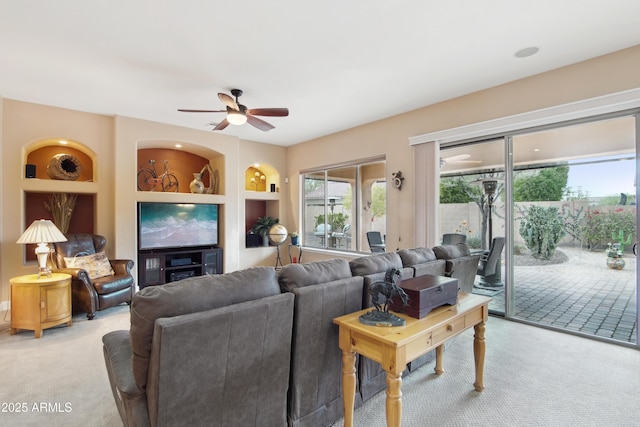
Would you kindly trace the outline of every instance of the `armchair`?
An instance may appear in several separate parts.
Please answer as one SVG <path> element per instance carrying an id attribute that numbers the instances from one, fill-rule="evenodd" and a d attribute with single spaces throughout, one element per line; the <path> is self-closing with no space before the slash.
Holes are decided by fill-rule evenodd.
<path id="1" fill-rule="evenodd" d="M 74 312 L 86 312 L 89 320 L 95 318 L 96 312 L 124 303 L 130 304 L 135 291 L 135 282 L 131 272 L 134 265 L 133 260 L 108 260 L 108 266 L 105 262 L 106 256 L 101 256 L 106 245 L 106 240 L 105 236 L 86 234 L 68 234 L 66 242 L 54 243 L 53 255 L 49 261 L 52 271 L 70 274 L 72 278 L 72 306 Z M 94 272 L 94 269 L 75 261 L 81 261 L 88 258 L 92 261 L 91 267 L 98 265 L 99 273 Z"/>

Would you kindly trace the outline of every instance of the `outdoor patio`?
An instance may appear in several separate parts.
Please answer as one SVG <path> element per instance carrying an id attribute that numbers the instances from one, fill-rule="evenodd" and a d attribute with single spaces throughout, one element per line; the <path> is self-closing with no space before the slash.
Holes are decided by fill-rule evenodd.
<path id="1" fill-rule="evenodd" d="M 623 270 L 611 270 L 606 265 L 606 256 L 602 251 L 594 252 L 572 247 L 560 247 L 560 251 L 567 255 L 569 261 L 559 264 L 522 266 L 514 266 L 515 297 L 515 307 L 514 316 L 521 319 L 568 330 L 631 343 L 636 343 L 636 284 L 635 280 L 636 258 L 632 255 L 628 255 L 624 258 L 626 265 Z M 504 291 L 499 291 L 489 307 L 491 312 L 504 313 Z"/>

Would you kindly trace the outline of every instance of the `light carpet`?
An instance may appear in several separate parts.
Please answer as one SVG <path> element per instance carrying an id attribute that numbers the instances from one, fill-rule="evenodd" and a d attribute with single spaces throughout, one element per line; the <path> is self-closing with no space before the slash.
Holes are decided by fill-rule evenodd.
<path id="1" fill-rule="evenodd" d="M 474 370 L 472 347 L 473 331 L 468 331 L 451 341 L 444 355 L 444 375 L 435 376 L 432 362 L 405 378 L 402 386 L 403 398 L 403 426 L 640 426 L 640 351 L 490 317 L 486 329 L 485 391 L 479 393 L 473 390 Z M 0 331 L 0 404 L 27 403 L 27 411 L 22 413 L 0 412 L 0 426 L 122 426 L 110 389 L 102 354 L 101 336 L 112 330 L 128 329 L 129 314 L 127 305 L 97 313 L 95 320 L 89 321 L 83 316 L 75 316 L 72 328 L 63 326 L 45 330 L 41 339 L 34 339 L 32 331 L 22 331 L 11 337 L 6 326 Z M 364 427 L 385 426 L 385 394 L 380 393 L 355 411 L 354 425 Z M 43 403 L 47 410 L 34 410 Z M 343 425 L 341 420 L 333 424 L 338 427 Z"/>

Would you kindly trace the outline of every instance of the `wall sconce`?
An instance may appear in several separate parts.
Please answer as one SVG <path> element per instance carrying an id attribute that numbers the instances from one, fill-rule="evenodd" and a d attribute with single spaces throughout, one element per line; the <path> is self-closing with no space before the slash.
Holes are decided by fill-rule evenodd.
<path id="1" fill-rule="evenodd" d="M 33 222 L 25 231 L 16 242 L 19 244 L 37 244 L 35 251 L 38 260 L 39 268 L 38 278 L 51 276 L 51 271 L 47 265 L 47 259 L 51 250 L 47 243 L 68 241 L 67 239 L 51 220 L 40 219 Z"/>
<path id="2" fill-rule="evenodd" d="M 258 183 L 264 184 L 266 189 L 266 176 L 261 174 L 260 172 L 255 172 L 255 177 L 252 177 L 250 181 L 251 181 L 252 185 L 255 185 L 255 191 L 258 191 Z"/>

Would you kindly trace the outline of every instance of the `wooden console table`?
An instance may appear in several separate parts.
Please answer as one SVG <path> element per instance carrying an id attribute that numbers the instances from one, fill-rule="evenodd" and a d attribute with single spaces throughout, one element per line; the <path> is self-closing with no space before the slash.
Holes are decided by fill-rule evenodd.
<path id="1" fill-rule="evenodd" d="M 474 352 L 476 376 L 474 386 L 477 391 L 483 391 L 483 373 L 485 349 L 485 323 L 488 318 L 488 307 L 491 297 L 460 293 L 457 305 L 440 307 L 432 311 L 422 319 L 416 319 L 400 313 L 395 313 L 406 320 L 406 325 L 398 327 L 368 326 L 359 322 L 359 316 L 373 309 L 370 308 L 335 318 L 333 322 L 339 326 L 339 345 L 342 351 L 343 371 L 344 427 L 352 427 L 356 381 L 356 353 L 360 354 L 380 363 L 385 370 L 387 379 L 386 402 L 387 425 L 397 427 L 401 425 L 402 412 L 401 391 L 402 375 L 407 363 L 436 348 L 436 360 L 435 373 L 440 374 L 444 373 L 442 362 L 445 341 L 459 334 L 473 326 L 475 330 L 473 348 Z"/>

